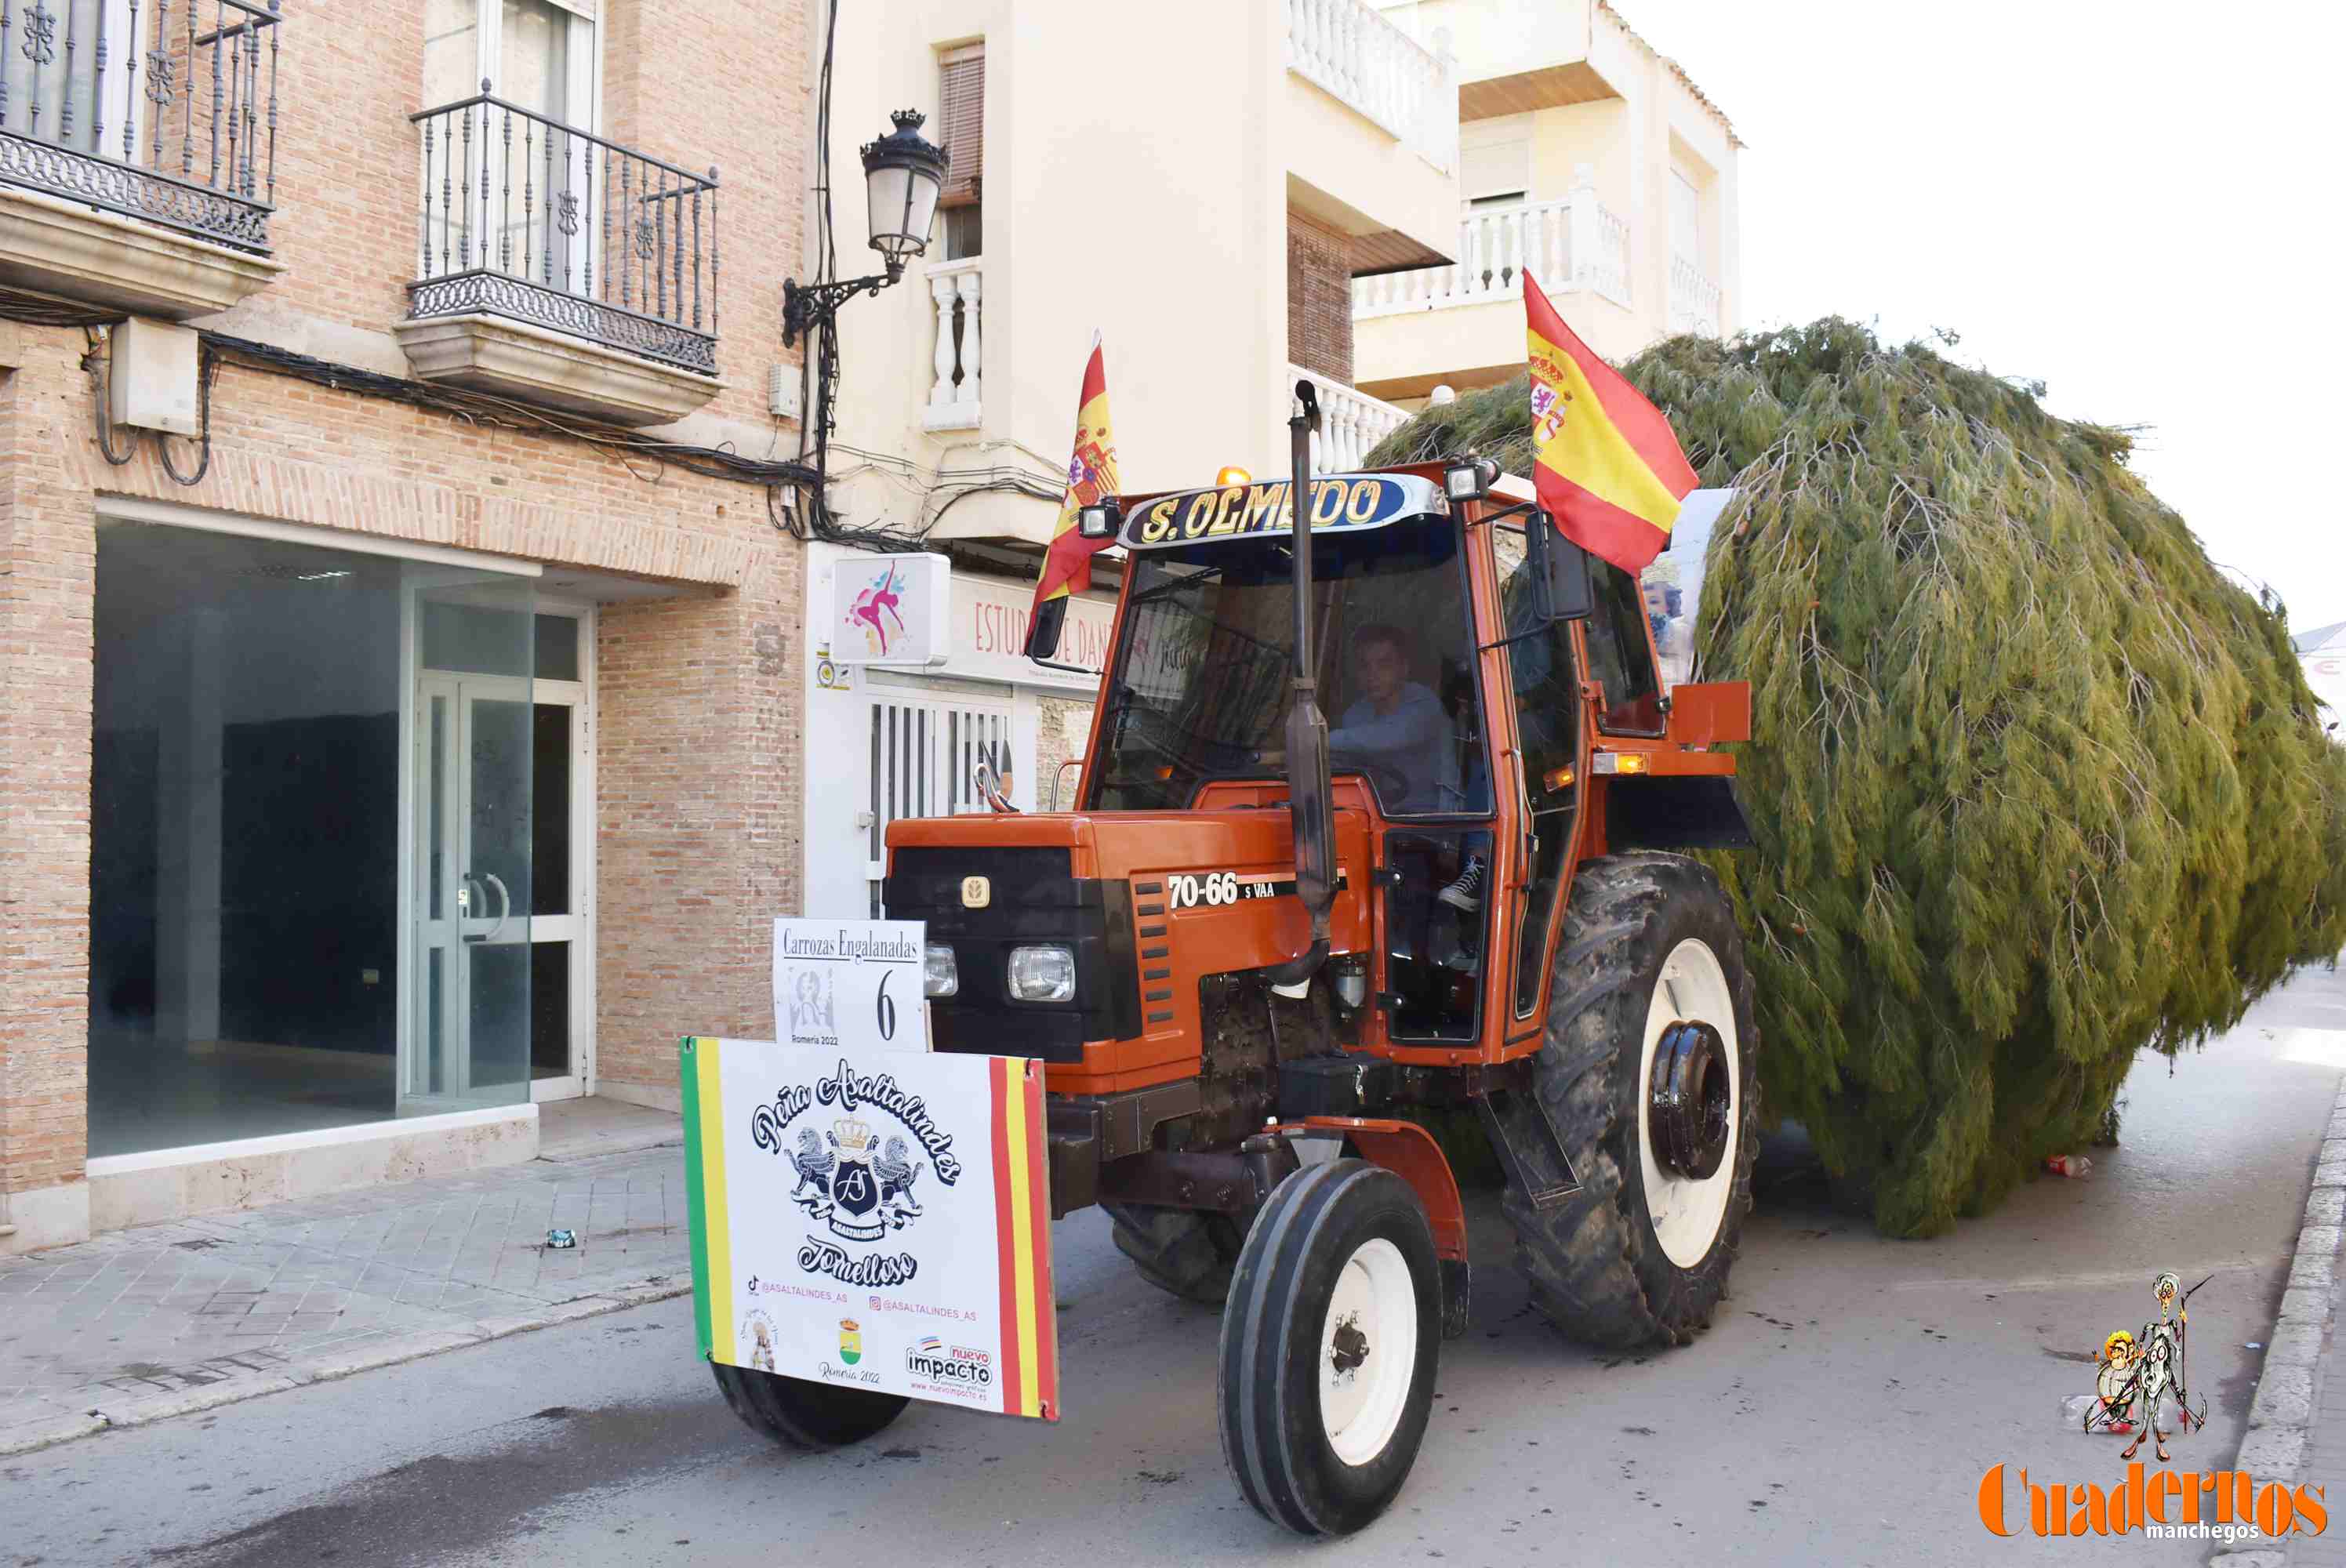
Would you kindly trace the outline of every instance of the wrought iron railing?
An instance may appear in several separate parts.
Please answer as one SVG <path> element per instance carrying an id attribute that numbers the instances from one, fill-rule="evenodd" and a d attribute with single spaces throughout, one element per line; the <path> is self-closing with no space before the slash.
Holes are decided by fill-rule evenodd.
<path id="1" fill-rule="evenodd" d="M 0 0 L 0 183 L 32 188 L 248 251 L 268 254 L 267 220 L 274 200 L 280 18 L 278 0 L 262 6 L 240 0 Z"/>
<path id="2" fill-rule="evenodd" d="M 719 271 L 717 170 L 700 176 L 538 115 L 492 95 L 485 80 L 480 96 L 410 117 L 421 128 L 420 269 L 410 289 L 412 320 L 484 312 L 585 338 L 619 351 L 706 374 L 715 374 Z"/>

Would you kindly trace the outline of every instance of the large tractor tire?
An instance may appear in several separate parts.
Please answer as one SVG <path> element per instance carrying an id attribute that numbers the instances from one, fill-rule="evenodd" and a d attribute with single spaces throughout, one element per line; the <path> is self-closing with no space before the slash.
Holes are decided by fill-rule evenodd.
<path id="1" fill-rule="evenodd" d="M 1247 1502 L 1268 1520 L 1304 1535 L 1341 1535 L 1372 1522 L 1395 1498 L 1414 1463 L 1429 1421 L 1439 1356 L 1443 1307 L 1440 1268 L 1425 1209 L 1408 1182 L 1391 1171 L 1352 1157 L 1310 1165 L 1281 1182 L 1258 1213 L 1238 1263 L 1219 1336 L 1217 1408 L 1224 1457 Z"/>
<path id="2" fill-rule="evenodd" d="M 1148 1283 L 1184 1299 L 1218 1308 L 1223 1306 L 1244 1237 L 1236 1224 L 1225 1215 L 1138 1205 L 1104 1204 L 1113 1226 L 1113 1241 Z"/>
<path id="3" fill-rule="evenodd" d="M 1516 1261 L 1543 1312 L 1566 1336 L 1613 1348 L 1685 1343 L 1708 1326 L 1725 1288 L 1750 1200 L 1759 1110 L 1752 984 L 1730 901 L 1709 870 L 1686 858 L 1644 851 L 1593 860 L 1576 874 L 1554 970 L 1544 1044 L 1535 1063 L 1535 1092 L 1581 1183 L 1577 1194 L 1539 1212 L 1512 1186 L 1502 1204 L 1518 1236 Z"/>
<path id="4" fill-rule="evenodd" d="M 814 1451 L 831 1449 L 872 1437 L 892 1422 L 910 1404 L 907 1397 L 794 1378 L 752 1369 L 711 1363 L 716 1380 L 729 1406 L 746 1425 L 784 1446 Z"/>

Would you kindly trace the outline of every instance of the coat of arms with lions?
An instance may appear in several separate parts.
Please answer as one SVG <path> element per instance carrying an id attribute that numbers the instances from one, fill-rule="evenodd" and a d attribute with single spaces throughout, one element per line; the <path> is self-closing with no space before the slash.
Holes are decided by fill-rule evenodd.
<path id="1" fill-rule="evenodd" d="M 842 1238 L 868 1242 L 881 1239 L 891 1230 L 902 1230 L 923 1212 L 912 1191 L 924 1166 L 911 1158 L 907 1140 L 898 1135 L 881 1140 L 866 1122 L 851 1115 L 836 1118 L 827 1131 L 801 1126 L 790 1157 L 799 1179 L 789 1196 L 813 1221 L 820 1221 Z"/>

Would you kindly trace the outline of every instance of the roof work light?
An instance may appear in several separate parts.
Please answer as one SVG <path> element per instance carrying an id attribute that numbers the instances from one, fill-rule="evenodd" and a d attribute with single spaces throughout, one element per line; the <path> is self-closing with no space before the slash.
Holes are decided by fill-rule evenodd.
<path id="1" fill-rule="evenodd" d="M 1445 467 L 1443 477 L 1444 493 L 1451 501 L 1459 502 L 1479 499 L 1486 494 L 1499 477 L 1496 462 L 1466 454 L 1452 460 Z"/>

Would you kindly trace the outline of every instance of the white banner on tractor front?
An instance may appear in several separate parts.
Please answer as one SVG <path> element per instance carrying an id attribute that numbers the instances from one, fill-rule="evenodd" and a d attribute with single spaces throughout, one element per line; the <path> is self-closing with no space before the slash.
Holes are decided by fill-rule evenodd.
<path id="1" fill-rule="evenodd" d="M 923 977 L 924 921 L 802 920 L 785 917 L 774 921 L 773 976 L 776 1036 L 781 1043 L 836 1050 L 927 1051 L 931 1042 Z"/>
<path id="2" fill-rule="evenodd" d="M 988 1411 L 1056 1420 L 1058 1409 L 1041 1063 L 1004 1057 L 844 1050 L 688 1036 L 681 1064 L 697 1329 L 703 1356 L 724 1364 Z"/>

